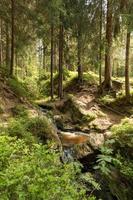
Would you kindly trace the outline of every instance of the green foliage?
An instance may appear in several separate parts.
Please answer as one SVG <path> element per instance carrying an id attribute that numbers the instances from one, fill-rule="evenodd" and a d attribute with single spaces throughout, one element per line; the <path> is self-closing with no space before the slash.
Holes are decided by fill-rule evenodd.
<path id="1" fill-rule="evenodd" d="M 106 95 L 102 97 L 98 100 L 101 102 L 107 105 L 109 105 L 109 104 L 114 102 L 115 100 L 112 96 L 108 95 Z"/>
<path id="2" fill-rule="evenodd" d="M 114 195 L 115 195 L 120 199 L 122 199 L 127 200 L 132 199 L 133 192 L 132 194 L 133 180 L 133 153 L 132 155 L 133 149 L 133 142 L 132 138 L 133 128 L 133 120 L 128 118 L 123 120 L 122 120 L 121 124 L 113 126 L 112 131 L 113 132 L 112 139 L 108 140 L 101 149 L 101 153 L 102 154 L 98 155 L 98 161 L 97 159 L 98 166 L 95 167 L 95 169 L 100 169 L 100 170 L 107 180 L 110 188 Z M 124 182 L 126 185 L 120 184 Z"/>
<path id="3" fill-rule="evenodd" d="M 28 117 L 28 113 L 25 107 L 26 106 L 24 106 L 20 104 L 19 106 L 19 104 L 17 105 L 16 106 L 12 108 L 12 112 L 14 117 L 19 117 L 17 118 L 22 117 Z"/>
<path id="4" fill-rule="evenodd" d="M 91 85 L 96 84 L 97 86 L 98 82 L 98 75 L 93 72 L 86 72 L 88 73 L 84 73 L 83 77 L 83 81 L 89 85 Z"/>
<path id="5" fill-rule="evenodd" d="M 26 114 L 26 117 L 23 112 L 21 115 L 21 117 L 19 116 L 16 118 L 11 119 L 8 124 L 8 125 L 9 126 L 2 131 L 13 137 L 22 138 L 28 142 L 31 143 L 31 142 L 40 138 L 44 140 L 42 141 L 46 142 L 47 139 L 51 139 L 55 138 L 57 133 L 56 129 L 53 124 L 48 118 L 44 116 L 40 117 L 28 118 Z"/>
<path id="6" fill-rule="evenodd" d="M 14 199 L 18 200 L 31 199 L 29 200 L 41 199 L 50 200 L 54 199 L 54 200 L 58 199 L 62 200 L 75 199 L 79 200 L 83 199 L 87 199 L 85 196 L 85 189 L 82 184 L 78 182 L 78 177 L 80 173 L 80 170 L 77 164 L 73 163 L 66 164 L 62 165 L 60 162 L 58 154 L 51 150 L 47 148 L 47 146 L 40 145 L 33 143 L 30 147 L 22 140 L 18 140 L 14 137 L 0 136 L 0 166 L 1 170 L 0 175 L 0 197 L 2 200 L 7 199 L 14 200 Z M 93 198 L 89 198 L 92 200 Z"/>
<path id="7" fill-rule="evenodd" d="M 15 79 L 8 79 L 8 83 L 11 89 L 14 93 L 20 97 L 28 97 L 28 94 L 24 84 L 20 83 L 17 79 L 13 78 Z"/>
<path id="8" fill-rule="evenodd" d="M 121 163 L 118 159 L 113 156 L 113 149 L 108 146 L 108 143 L 107 143 L 103 146 L 102 146 L 100 150 L 101 150 L 101 154 L 100 154 L 96 157 L 98 158 L 97 161 L 98 165 L 93 168 L 98 169 L 100 169 L 103 174 L 108 176 L 111 172 L 110 166 L 111 167 L 112 165 L 116 166 L 120 166 L 121 164 Z M 114 144 L 114 140 L 112 140 L 111 143 L 113 142 Z"/>
<path id="9" fill-rule="evenodd" d="M 96 115 L 90 112 L 89 114 L 85 115 L 81 118 L 80 123 L 83 124 L 88 123 L 94 120 L 95 118 L 96 120 Z"/>
<path id="10" fill-rule="evenodd" d="M 29 119 L 26 125 L 26 129 L 30 132 L 39 137 L 42 137 L 47 139 L 48 138 L 52 135 L 56 134 L 56 129 L 50 120 L 51 119 L 46 118 L 48 117 L 42 116 L 44 117 L 37 117 Z"/>
<path id="11" fill-rule="evenodd" d="M 131 119 L 125 118 L 127 119 L 124 119 L 120 125 L 116 125 L 112 127 L 112 131 L 114 135 L 114 137 L 117 142 L 118 144 L 119 142 L 119 146 L 124 147 L 133 147 L 133 120 Z"/>
<path id="12" fill-rule="evenodd" d="M 38 89 L 36 83 L 36 82 L 29 78 L 26 78 L 24 82 L 23 80 L 23 82 L 18 80 L 14 78 L 12 79 L 8 79 L 8 83 L 11 89 L 17 96 L 29 99 L 29 100 L 32 99 L 37 98 L 39 94 Z"/>
<path id="13" fill-rule="evenodd" d="M 31 144 L 32 142 L 37 141 L 37 138 L 33 136 L 33 133 L 29 131 L 28 130 L 26 126 L 28 122 L 28 118 L 27 117 L 25 118 L 18 118 L 14 119 L 16 118 L 10 120 L 8 125 L 7 127 L 2 129 L 2 130 L 5 136 L 6 135 L 8 134 L 10 136 L 18 138 L 24 139 L 27 144 Z"/>
<path id="14" fill-rule="evenodd" d="M 88 173 L 83 174 L 81 175 L 81 179 L 84 184 L 89 184 L 90 187 L 88 187 L 88 191 L 92 192 L 90 191 L 93 190 L 101 190 L 100 184 L 96 182 L 96 181 L 92 174 L 88 172 Z"/>
<path id="15" fill-rule="evenodd" d="M 40 93 L 38 85 L 38 78 L 33 76 L 34 77 L 30 76 L 32 77 L 26 77 L 23 82 L 24 85 L 28 92 L 29 98 L 34 99 L 38 98 L 40 95 Z"/>

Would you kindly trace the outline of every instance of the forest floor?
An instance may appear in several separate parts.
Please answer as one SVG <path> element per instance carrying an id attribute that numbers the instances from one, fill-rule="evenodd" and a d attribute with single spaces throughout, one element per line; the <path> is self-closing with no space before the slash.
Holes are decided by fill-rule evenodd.
<path id="1" fill-rule="evenodd" d="M 29 115 L 33 116 L 38 114 L 37 109 L 35 109 L 33 105 L 25 98 L 22 97 L 18 95 L 12 90 L 10 86 L 5 79 L 4 79 L 0 77 L 0 123 L 6 126 L 8 122 L 9 119 L 14 116 L 15 109 L 20 106 L 23 107 L 28 110 L 29 114 Z"/>
<path id="2" fill-rule="evenodd" d="M 110 137 L 111 134 L 110 129 L 114 124 L 119 124 L 121 120 L 127 115 L 125 114 L 121 114 L 118 110 L 116 113 L 117 107 L 119 111 L 119 105 L 113 109 L 108 106 L 103 105 L 99 100 L 98 91 L 98 87 L 94 84 L 89 86 L 87 85 L 83 85 L 79 87 L 75 84 L 73 84 L 73 89 L 70 85 L 65 92 L 65 98 L 63 100 L 47 101 L 39 101 L 37 102 L 40 107 L 44 109 L 41 110 L 46 113 L 51 115 L 59 131 L 60 136 L 64 145 L 66 146 L 78 144 L 86 144 L 87 141 L 90 140 L 93 147 L 96 148 L 103 144 L 106 137 Z M 40 109 L 35 108 L 31 103 L 25 99 L 17 95 L 12 90 L 8 84 L 1 77 L 0 82 L 0 123 L 7 125 L 9 118 L 14 117 L 14 113 L 18 106 L 24 106 L 28 111 L 30 116 L 39 116 Z M 71 94 L 67 96 L 66 94 Z M 88 151 L 87 149 L 84 151 Z M 75 138 L 80 137 L 82 138 Z M 77 142 L 76 144 L 75 139 Z"/>
<path id="3" fill-rule="evenodd" d="M 51 115 L 54 119 L 56 125 L 59 130 L 60 137 L 64 146 L 68 148 L 74 146 L 78 145 L 78 150 L 76 153 L 79 157 L 83 157 L 92 153 L 92 149 L 98 149 L 105 141 L 107 139 L 111 137 L 111 127 L 116 124 L 119 124 L 123 118 L 127 117 L 127 113 L 121 113 L 119 110 L 119 104 L 113 109 L 112 107 L 105 105 L 99 101 L 98 89 L 97 85 L 94 84 L 89 86 L 83 85 L 80 88 L 75 85 L 73 87 L 67 88 L 67 92 L 65 91 L 64 99 L 60 101 L 61 100 L 47 101 L 37 101 L 38 105 L 42 108 L 43 111 Z"/>

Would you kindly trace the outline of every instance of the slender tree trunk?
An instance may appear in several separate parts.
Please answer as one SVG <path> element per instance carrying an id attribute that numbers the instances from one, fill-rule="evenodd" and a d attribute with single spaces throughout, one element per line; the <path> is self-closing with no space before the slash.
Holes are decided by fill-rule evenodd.
<path id="1" fill-rule="evenodd" d="M 0 19 L 0 68 L 2 66 L 3 60 L 3 54 L 2 41 L 2 28 L 3 24 L 2 23 L 2 19 Z"/>
<path id="2" fill-rule="evenodd" d="M 108 90 L 110 90 L 112 87 L 112 81 L 111 79 L 112 75 L 111 60 L 111 55 L 112 39 L 112 25 L 113 21 L 112 16 L 112 0 L 108 0 L 107 3 L 107 15 L 106 30 L 106 43 L 105 58 L 105 71 L 104 88 Z"/>
<path id="3" fill-rule="evenodd" d="M 15 77 L 18 77 L 18 55 L 16 51 L 15 58 Z"/>
<path id="4" fill-rule="evenodd" d="M 43 68 L 46 72 L 46 48 L 45 43 L 43 38 Z"/>
<path id="5" fill-rule="evenodd" d="M 14 7 L 14 0 L 11 0 L 11 59 L 10 72 L 10 76 L 13 76 L 14 62 L 14 10 L 15 12 Z"/>
<path id="6" fill-rule="evenodd" d="M 103 20 L 102 22 L 103 14 L 103 0 L 101 0 L 100 11 L 100 41 L 99 56 L 99 83 L 100 87 L 102 83 L 102 24 Z"/>
<path id="7" fill-rule="evenodd" d="M 51 93 L 50 91 L 51 95 L 51 99 L 53 99 L 54 93 L 54 88 L 53 75 L 53 67 L 54 53 L 54 26 L 52 22 L 51 27 Z"/>
<path id="8" fill-rule="evenodd" d="M 64 33 L 63 29 L 63 25 L 61 24 L 60 23 L 59 36 L 59 83 L 58 90 L 59 98 L 62 99 L 63 97 L 63 44 L 64 35 L 63 31 Z"/>
<path id="9" fill-rule="evenodd" d="M 125 67 L 125 88 L 126 100 L 129 101 L 130 101 L 130 92 L 129 77 L 129 63 L 130 49 L 130 34 L 131 36 L 130 32 L 127 32 L 126 45 L 126 52 Z"/>
<path id="10" fill-rule="evenodd" d="M 83 79 L 83 71 L 81 61 L 81 34 L 79 29 L 78 34 L 77 48 L 78 52 L 77 51 L 78 60 L 78 79 L 79 83 L 82 83 Z"/>
<path id="11" fill-rule="evenodd" d="M 57 56 L 56 51 L 57 47 L 56 49 L 57 45 L 55 41 L 54 44 L 54 70 L 56 73 L 58 69 L 57 62 Z"/>
<path id="12" fill-rule="evenodd" d="M 9 63 L 10 65 L 10 57 L 9 53 L 10 55 L 9 50 L 9 27 L 7 22 L 6 25 L 6 68 L 9 74 L 9 67 L 10 69 Z"/>

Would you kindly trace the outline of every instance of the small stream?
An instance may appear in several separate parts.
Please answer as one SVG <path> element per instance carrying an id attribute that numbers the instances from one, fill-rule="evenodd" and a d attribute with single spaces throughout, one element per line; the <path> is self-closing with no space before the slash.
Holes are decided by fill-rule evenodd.
<path id="1" fill-rule="evenodd" d="M 93 148 L 93 153 L 91 153 L 78 159 L 78 160 L 82 165 L 82 169 L 81 172 L 85 174 L 85 173 L 89 172 L 92 173 L 97 181 L 98 182 L 100 182 L 101 188 L 101 190 L 99 191 L 94 191 L 94 197 L 95 195 L 97 199 L 106 200 L 118 200 L 111 192 L 108 186 L 107 180 L 103 179 L 103 178 L 98 171 L 94 170 L 94 166 L 96 165 L 97 157 L 100 153 L 100 151 L 98 150 L 94 150 Z M 64 146 L 64 153 L 62 158 L 61 159 L 62 162 L 72 162 L 77 159 L 75 159 L 75 154 L 73 146 L 69 147 Z M 56 126 L 60 133 L 60 131 L 63 131 L 65 133 L 71 133 L 75 134 L 75 133 L 79 135 L 89 134 L 91 131 L 92 130 L 88 130 L 84 132 L 76 130 L 73 128 L 69 128 L 57 127 L 59 126 L 55 123 Z M 48 111 L 51 110 L 51 107 L 41 107 L 40 105 L 41 111 L 46 114 L 47 114 Z"/>

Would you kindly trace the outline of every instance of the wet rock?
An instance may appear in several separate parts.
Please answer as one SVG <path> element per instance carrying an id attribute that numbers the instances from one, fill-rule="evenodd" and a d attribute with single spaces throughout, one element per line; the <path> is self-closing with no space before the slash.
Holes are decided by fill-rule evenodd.
<path id="1" fill-rule="evenodd" d="M 61 140 L 62 144 L 64 147 L 65 148 L 70 149 L 68 148 L 73 148 L 74 154 L 73 153 L 74 158 L 78 159 L 93 153 L 93 151 L 94 151 L 100 148 L 100 147 L 104 142 L 105 141 L 104 134 L 96 133 L 84 134 L 86 133 L 80 132 L 73 133 L 69 132 L 60 132 L 59 136 Z"/>

